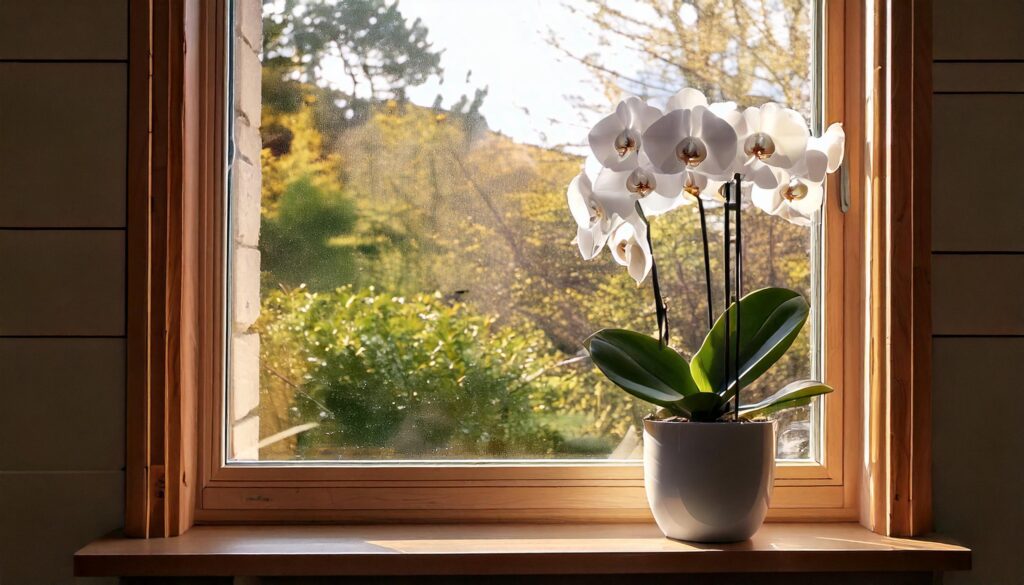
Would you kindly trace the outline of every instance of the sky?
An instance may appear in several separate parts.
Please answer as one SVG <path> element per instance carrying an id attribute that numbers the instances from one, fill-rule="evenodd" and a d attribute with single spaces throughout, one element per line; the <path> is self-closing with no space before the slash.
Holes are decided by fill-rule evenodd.
<path id="1" fill-rule="evenodd" d="M 428 39 L 434 51 L 442 51 L 443 76 L 431 76 L 425 83 L 407 89 L 407 96 L 413 103 L 430 107 L 441 94 L 443 107 L 450 107 L 464 95 L 471 99 L 477 89 L 488 88 L 482 111 L 490 128 L 521 142 L 546 146 L 577 145 L 576 152 L 585 147 L 587 132 L 605 113 L 580 108 L 572 98 L 591 104 L 607 102 L 601 86 L 585 66 L 565 56 L 548 42 L 549 34 L 555 33 L 563 45 L 572 48 L 576 54 L 584 54 L 596 48 L 594 39 L 583 25 L 584 16 L 566 8 L 566 3 L 580 8 L 584 4 L 577 0 L 399 0 L 399 9 L 409 22 L 419 18 L 428 30 Z M 329 58 L 321 62 L 323 78 L 331 85 L 343 90 L 351 90 L 351 83 L 340 63 Z M 604 63 L 629 65 L 613 47 L 603 47 L 610 54 L 601 57 Z M 608 113 L 614 108 L 609 102 Z"/>
<path id="2" fill-rule="evenodd" d="M 586 152 L 586 137 L 590 127 L 614 109 L 603 87 L 585 65 L 568 57 L 547 41 L 552 34 L 576 56 L 600 51 L 600 62 L 611 69 L 632 74 L 640 62 L 624 45 L 616 47 L 614 38 L 599 43 L 581 10 L 588 10 L 585 0 L 399 0 L 399 10 L 410 23 L 419 18 L 428 30 L 428 39 L 434 51 L 442 51 L 443 78 L 435 75 L 419 86 L 408 88 L 407 95 L 417 105 L 431 106 L 438 95 L 442 95 L 442 107 L 450 107 L 464 95 L 471 99 L 477 89 L 486 87 L 488 91 L 481 110 L 490 128 L 523 143 L 557 147 L 580 153 Z M 352 87 L 339 62 L 325 67 L 322 73 L 328 83 L 342 89 Z M 635 17 L 643 19 L 647 8 L 633 0 L 608 0 L 614 5 Z M 607 104 L 606 111 L 595 111 L 579 106 L 580 102 L 594 105 Z M 684 22 L 696 21 L 696 14 L 684 10 L 680 15 Z M 653 99 L 651 105 L 662 105 Z"/>
<path id="3" fill-rule="evenodd" d="M 585 66 L 565 57 L 547 42 L 549 29 L 557 32 L 564 42 L 580 45 L 590 39 L 579 23 L 580 16 L 571 14 L 559 0 L 402 0 L 399 5 L 407 19 L 420 18 L 429 30 L 428 38 L 436 49 L 442 49 L 443 84 L 435 75 L 426 84 L 410 89 L 408 96 L 416 103 L 429 106 L 440 93 L 446 107 L 465 94 L 471 97 L 475 89 L 486 86 L 490 90 L 481 109 L 491 128 L 522 142 L 537 144 L 582 144 L 596 113 L 588 116 L 566 98 L 571 95 L 582 96 L 595 103 L 604 98 Z"/>

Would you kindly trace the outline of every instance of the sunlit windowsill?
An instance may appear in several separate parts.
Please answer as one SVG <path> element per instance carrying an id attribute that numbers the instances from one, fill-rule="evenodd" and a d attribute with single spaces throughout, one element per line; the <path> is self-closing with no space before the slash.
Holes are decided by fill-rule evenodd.
<path id="1" fill-rule="evenodd" d="M 574 524 L 302 526 L 198 526 L 178 538 L 141 540 L 112 535 L 88 544 L 74 556 L 76 576 L 178 576 L 287 575 L 291 576 L 591 574 L 758 572 L 933 572 L 970 569 L 970 550 L 933 539 L 906 539 L 881 537 L 854 523 L 767 524 L 749 541 L 735 544 L 698 545 L 665 539 L 653 524 Z"/>

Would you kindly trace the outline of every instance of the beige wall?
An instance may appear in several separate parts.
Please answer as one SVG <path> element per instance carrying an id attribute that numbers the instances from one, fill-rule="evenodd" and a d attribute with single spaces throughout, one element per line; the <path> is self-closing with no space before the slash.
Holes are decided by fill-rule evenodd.
<path id="1" fill-rule="evenodd" d="M 122 525 L 123 498 L 125 359 L 125 280 L 127 7 L 124 0 L 0 0 L 0 585 L 71 583 L 71 554 L 82 544 Z"/>
<path id="2" fill-rule="evenodd" d="M 1024 192 L 1016 179 L 1024 169 L 1024 149 L 1020 145 L 1024 130 L 1024 0 L 934 0 L 933 293 L 933 338 L 934 488 L 936 530 L 954 536 L 974 549 L 974 572 L 946 577 L 947 584 L 1014 585 L 1024 584 L 1024 548 L 1020 537 L 1024 524 L 1024 392 L 1020 376 L 1024 371 Z"/>
<path id="3" fill-rule="evenodd" d="M 228 377 L 230 430 L 229 457 L 238 460 L 258 460 L 261 425 L 259 414 L 260 393 L 259 382 L 260 336 L 251 329 L 260 313 L 260 252 L 258 248 L 261 217 L 261 140 L 260 131 L 262 98 L 261 93 L 262 64 L 258 56 L 262 46 L 262 0 L 235 0 L 235 36 L 232 59 L 235 89 L 232 110 L 235 156 L 231 164 L 231 194 L 232 226 L 230 242 L 232 263 L 230 298 L 231 339 Z"/>
<path id="4" fill-rule="evenodd" d="M 71 554 L 78 546 L 122 524 L 123 503 L 125 154 L 127 15 L 126 0 L 0 0 L 0 485 L 0 585 L 71 582 Z M 1024 561 L 1019 534 L 1024 524 L 1024 430 L 1024 393 L 1017 378 L 1024 362 L 1024 200 L 1018 172 L 1024 165 L 1024 0 L 935 0 L 934 319 L 935 508 L 937 530 L 975 547 L 975 572 L 947 577 L 947 583 L 1024 584 Z"/>

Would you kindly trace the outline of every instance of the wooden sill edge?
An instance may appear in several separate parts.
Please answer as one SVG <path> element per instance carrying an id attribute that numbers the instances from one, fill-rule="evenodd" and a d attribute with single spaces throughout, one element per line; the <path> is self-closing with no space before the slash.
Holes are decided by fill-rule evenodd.
<path id="1" fill-rule="evenodd" d="M 90 543 L 74 555 L 75 576 L 384 576 L 471 575 L 807 572 L 934 572 L 970 569 L 971 550 L 936 539 L 908 539 L 881 537 L 854 523 L 766 524 L 749 542 L 731 544 L 703 545 L 666 540 L 653 524 L 451 525 L 297 526 L 196 526 L 180 537 L 167 539 L 130 539 L 114 534 Z"/>

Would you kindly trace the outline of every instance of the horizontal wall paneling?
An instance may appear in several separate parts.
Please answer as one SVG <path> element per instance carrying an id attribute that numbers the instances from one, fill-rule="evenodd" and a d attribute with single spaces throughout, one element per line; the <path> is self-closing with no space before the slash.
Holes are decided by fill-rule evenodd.
<path id="1" fill-rule="evenodd" d="M 124 339 L 88 338 L 50 338 L 38 339 L 8 338 L 0 341 L 0 438 L 0 471 L 51 470 L 97 470 L 118 471 L 124 466 Z"/>
<path id="2" fill-rule="evenodd" d="M 1021 34 L 1024 23 L 1024 3 L 1020 0 L 933 0 L 934 56 L 935 60 L 1001 60 L 1024 59 L 1024 34 Z"/>
<path id="3" fill-rule="evenodd" d="M 40 60 L 125 59 L 127 55 L 128 0 L 1 0 L 0 5 L 0 59 Z"/>
<path id="4" fill-rule="evenodd" d="M 1024 127 L 1024 94 L 972 95 L 934 95 L 934 119 L 932 224 L 933 228 L 932 246 L 935 251 L 1024 251 L 1024 238 L 1021 231 L 1024 214 L 1024 199 L 1021 195 L 1020 173 L 1024 166 L 1024 148 L 1020 147 L 1021 131 Z"/>
<path id="5" fill-rule="evenodd" d="M 125 323 L 125 243 L 123 230 L 67 231 L 34 230 L 30 231 L 0 230 L 0 299 L 0 337 L 15 336 L 123 336 Z"/>
<path id="6" fill-rule="evenodd" d="M 123 228 L 125 224 L 127 64 L 120 63 L 0 63 L 0 167 L 0 227 L 86 227 Z"/>

